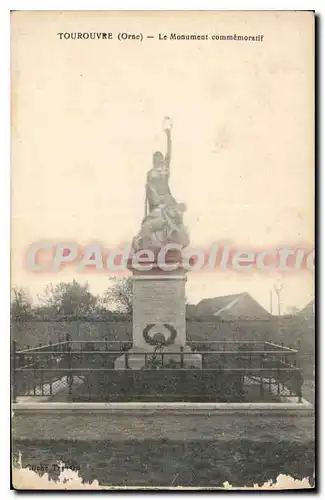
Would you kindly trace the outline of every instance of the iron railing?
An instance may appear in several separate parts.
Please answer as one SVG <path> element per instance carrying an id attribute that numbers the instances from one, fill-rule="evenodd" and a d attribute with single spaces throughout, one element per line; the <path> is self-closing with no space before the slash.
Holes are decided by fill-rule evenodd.
<path id="1" fill-rule="evenodd" d="M 14 401 L 21 397 L 32 396 L 43 396 L 71 401 L 83 395 L 84 400 L 92 401 L 102 397 L 107 399 L 128 400 L 135 398 L 159 398 L 164 390 L 175 400 L 179 398 L 203 397 L 207 400 L 230 400 L 242 397 L 251 388 L 258 391 L 258 400 L 269 400 L 270 398 L 295 397 L 301 402 L 303 378 L 297 350 L 270 342 L 230 341 L 211 341 L 189 342 L 192 351 L 202 356 L 202 369 L 189 369 L 185 359 L 192 354 L 183 350 L 165 353 L 161 347 L 154 352 L 128 352 L 133 343 L 125 341 L 110 341 L 106 339 L 99 341 L 74 341 L 67 337 L 66 341 L 18 351 L 14 341 L 12 349 L 12 396 Z M 129 356 L 144 358 L 144 370 L 130 370 Z M 124 370 L 115 370 L 114 365 L 115 359 L 124 355 Z M 160 386 L 162 380 L 165 390 Z"/>

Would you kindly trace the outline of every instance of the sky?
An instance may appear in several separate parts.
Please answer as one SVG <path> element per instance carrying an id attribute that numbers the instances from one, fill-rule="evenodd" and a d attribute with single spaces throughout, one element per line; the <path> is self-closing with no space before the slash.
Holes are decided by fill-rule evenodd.
<path id="1" fill-rule="evenodd" d="M 14 12 L 12 19 L 12 283 L 27 287 L 35 301 L 47 283 L 76 279 L 81 282 L 88 280 L 92 293 L 101 294 L 108 286 L 108 274 L 83 275 L 71 267 L 58 273 L 36 274 L 25 268 L 26 249 L 37 240 L 48 240 L 56 243 L 67 241 L 83 245 L 96 241 L 110 248 L 131 240 L 139 230 L 143 215 L 146 172 L 151 168 L 153 151 L 165 149 L 165 138 L 162 129 L 163 116 L 170 115 L 174 124 L 172 133 L 173 147 L 170 188 L 177 201 L 186 203 L 188 208 L 184 220 L 190 234 L 191 244 L 207 247 L 217 241 L 231 241 L 236 247 L 275 248 L 283 245 L 313 248 L 314 228 L 314 192 L 313 31 L 312 16 L 307 12 L 245 14 L 241 13 L 138 13 Z M 270 292 L 276 283 L 282 283 L 281 299 L 283 312 L 290 306 L 304 307 L 314 296 L 314 278 L 312 272 L 299 270 L 290 273 L 228 272 L 188 273 L 187 296 L 192 304 L 204 298 L 247 291 L 269 310 Z M 202 41 L 158 41 L 157 34 L 172 32 L 265 34 L 263 43 L 245 43 Z M 114 40 L 60 40 L 57 32 L 113 32 Z M 140 41 L 117 41 L 116 34 L 120 32 L 154 34 L 157 38 Z"/>

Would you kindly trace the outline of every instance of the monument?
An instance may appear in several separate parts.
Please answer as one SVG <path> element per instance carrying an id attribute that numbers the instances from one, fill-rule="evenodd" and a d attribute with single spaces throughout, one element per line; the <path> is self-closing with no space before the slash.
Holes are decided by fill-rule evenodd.
<path id="1" fill-rule="evenodd" d="M 149 264 L 150 270 L 139 269 L 130 259 L 128 267 L 133 274 L 133 345 L 128 354 L 128 367 L 132 369 L 142 369 L 148 366 L 154 357 L 158 361 L 158 366 L 168 367 L 201 368 L 202 364 L 201 355 L 192 353 L 191 349 L 186 345 L 186 299 L 185 295 L 186 271 L 182 266 L 181 251 L 170 247 L 177 246 L 180 250 L 189 245 L 189 238 L 187 230 L 183 223 L 183 215 L 187 206 L 183 203 L 178 203 L 172 195 L 169 186 L 172 142 L 171 138 L 172 124 L 169 117 L 165 117 L 163 127 L 167 140 L 167 151 L 165 155 L 160 152 L 155 152 L 153 156 L 153 165 L 147 174 L 145 202 L 145 211 L 140 230 L 133 240 L 132 244 L 133 252 L 140 253 L 145 253 L 149 251 L 153 259 Z M 115 369 L 125 369 L 125 355 L 116 358 Z M 164 257 L 163 262 L 167 265 L 162 265 L 160 256 Z M 151 357 L 144 353 L 153 353 Z M 163 356 L 163 363 L 159 363 Z"/>

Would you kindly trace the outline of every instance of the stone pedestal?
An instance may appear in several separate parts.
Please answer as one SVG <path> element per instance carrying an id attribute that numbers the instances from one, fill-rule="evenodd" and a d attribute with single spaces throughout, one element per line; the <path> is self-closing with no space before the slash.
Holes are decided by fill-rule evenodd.
<path id="1" fill-rule="evenodd" d="M 133 347 L 128 353 L 127 362 L 129 369 L 142 369 L 153 357 L 145 353 L 155 353 L 158 366 L 161 359 L 161 353 L 163 353 L 163 362 L 164 366 L 191 368 L 201 368 L 202 364 L 201 355 L 192 353 L 191 349 L 186 344 L 186 326 L 185 289 L 186 277 L 185 272 L 179 271 L 176 275 L 158 269 L 152 274 L 146 273 L 133 275 Z M 126 369 L 125 356 L 123 355 L 115 360 L 115 369 Z M 161 342 L 162 348 L 158 348 Z"/>

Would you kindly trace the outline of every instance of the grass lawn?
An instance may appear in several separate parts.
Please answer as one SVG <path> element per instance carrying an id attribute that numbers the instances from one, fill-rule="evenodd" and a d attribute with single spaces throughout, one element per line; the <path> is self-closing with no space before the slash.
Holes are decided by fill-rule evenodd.
<path id="1" fill-rule="evenodd" d="M 298 480 L 308 476 L 311 482 L 314 470 L 314 441 L 299 443 L 280 439 L 266 442 L 254 442 L 250 440 L 171 441 L 146 439 L 142 441 L 127 441 L 123 442 L 105 441 L 69 441 L 65 440 L 31 441 L 15 441 L 13 447 L 14 457 L 21 451 L 23 467 L 30 466 L 48 465 L 50 469 L 55 462 L 60 461 L 78 469 L 84 481 L 91 482 L 96 478 L 100 484 L 127 486 L 207 486 L 211 487 L 222 486 L 223 482 L 228 481 L 234 486 L 261 484 L 271 479 L 275 480 L 279 474 L 289 475 Z M 57 472 L 51 472 L 51 477 L 56 477 Z"/>

